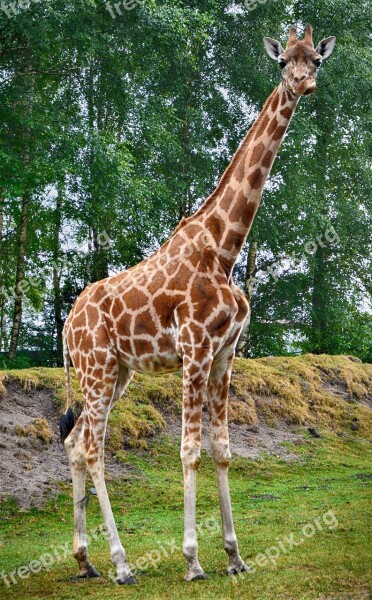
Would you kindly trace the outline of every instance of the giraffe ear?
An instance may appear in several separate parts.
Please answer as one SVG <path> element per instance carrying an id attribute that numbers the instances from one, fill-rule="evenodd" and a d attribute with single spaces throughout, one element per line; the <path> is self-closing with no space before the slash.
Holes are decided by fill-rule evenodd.
<path id="1" fill-rule="evenodd" d="M 271 38 L 265 37 L 264 40 L 263 39 L 266 51 L 270 58 L 277 60 L 280 54 L 282 54 L 284 51 L 280 43 L 276 40 Z"/>
<path id="2" fill-rule="evenodd" d="M 324 59 L 328 58 L 331 54 L 334 48 L 336 40 L 336 37 L 332 36 L 331 36 L 327 38 L 326 38 L 319 42 L 319 43 L 315 50 L 320 56 Z"/>

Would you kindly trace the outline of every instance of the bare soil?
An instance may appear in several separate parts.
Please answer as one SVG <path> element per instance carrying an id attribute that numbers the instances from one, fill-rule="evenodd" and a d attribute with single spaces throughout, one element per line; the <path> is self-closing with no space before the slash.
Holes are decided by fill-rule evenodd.
<path id="1" fill-rule="evenodd" d="M 59 492 L 59 482 L 71 482 L 68 460 L 64 447 L 60 444 L 58 427 L 60 411 L 54 402 L 52 392 L 46 389 L 26 391 L 17 383 L 11 381 L 7 386 L 7 394 L 0 398 L 0 456 L 1 460 L 0 481 L 0 499 L 9 496 L 15 499 L 21 509 L 26 509 L 32 506 L 40 506 Z M 262 450 L 289 461 L 298 459 L 281 444 L 287 441 L 301 444 L 302 436 L 293 432 L 284 425 L 280 428 L 271 428 L 263 424 L 256 426 L 230 424 L 230 438 L 232 452 L 241 456 L 254 459 Z M 38 439 L 16 435 L 16 426 L 25 427 L 38 418 L 46 418 L 53 433 L 52 443 L 47 444 Z M 111 478 L 122 478 L 129 475 L 130 466 L 116 460 L 114 456 L 106 454 L 106 470 Z M 165 415 L 167 423 L 166 434 L 181 439 L 181 418 Z M 208 419 L 203 413 L 203 432 L 202 445 L 209 453 Z"/>
<path id="2" fill-rule="evenodd" d="M 289 461 L 299 460 L 299 457 L 293 453 L 289 452 L 283 444 L 285 442 L 291 442 L 297 445 L 303 444 L 303 436 L 294 432 L 284 423 L 272 428 L 261 422 L 256 426 L 230 423 L 229 428 L 230 448 L 232 453 L 246 458 L 255 459 L 263 452 L 276 456 L 284 460 Z M 182 424 L 180 417 L 174 417 L 166 416 L 168 434 L 172 436 L 181 439 Z M 202 447 L 210 455 L 209 423 L 207 414 L 203 411 L 202 434 Z"/>
<path id="3" fill-rule="evenodd" d="M 58 493 L 58 482 L 71 482 L 68 459 L 64 448 L 59 441 L 59 431 L 58 427 L 60 412 L 53 401 L 52 391 L 45 389 L 27 392 L 22 387 L 15 383 L 8 383 L 7 388 L 7 394 L 0 397 L 0 499 L 9 496 L 16 500 L 20 508 L 26 509 L 32 506 L 39 506 Z M 17 425 L 25 427 L 38 418 L 46 418 L 53 432 L 53 438 L 51 443 L 47 444 L 38 439 L 16 435 L 15 429 Z M 114 478 L 124 477 L 128 472 L 128 467 L 111 456 L 107 456 L 106 463 L 106 471 Z"/>

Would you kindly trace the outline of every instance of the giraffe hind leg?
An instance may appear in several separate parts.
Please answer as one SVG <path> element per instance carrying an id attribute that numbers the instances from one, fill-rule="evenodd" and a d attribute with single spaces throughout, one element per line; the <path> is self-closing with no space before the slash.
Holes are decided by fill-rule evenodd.
<path id="1" fill-rule="evenodd" d="M 111 559 L 116 569 L 117 576 L 116 581 L 119 585 L 136 583 L 126 559 L 126 555 L 120 540 L 110 502 L 106 486 L 104 472 L 104 442 L 108 415 L 112 406 L 122 395 L 132 376 L 132 372 L 124 366 L 118 365 L 113 356 L 110 367 L 106 366 L 106 381 L 102 386 L 98 405 L 93 390 L 85 389 L 84 394 L 86 398 L 86 408 L 85 423 L 86 429 L 84 437 L 86 464 L 94 484 L 107 531 L 110 547 Z"/>
<path id="2" fill-rule="evenodd" d="M 78 578 L 99 577 L 100 573 L 96 570 L 90 561 L 88 555 L 86 525 L 86 497 L 85 486 L 87 466 L 83 442 L 84 426 L 84 415 L 82 414 L 79 418 L 74 429 L 65 442 L 66 450 L 69 458 L 73 489 L 74 521 L 74 530 L 73 551 L 74 557 L 77 561 L 79 566 Z"/>
<path id="3" fill-rule="evenodd" d="M 207 384 L 209 370 L 212 361 L 209 350 L 202 348 L 189 357 L 184 351 L 183 372 L 183 401 L 182 424 L 181 459 L 183 465 L 184 483 L 184 528 L 183 553 L 187 563 L 187 571 L 183 579 L 188 582 L 208 578 L 199 561 L 196 522 L 196 474 L 200 461 L 201 439 L 202 406 Z"/>

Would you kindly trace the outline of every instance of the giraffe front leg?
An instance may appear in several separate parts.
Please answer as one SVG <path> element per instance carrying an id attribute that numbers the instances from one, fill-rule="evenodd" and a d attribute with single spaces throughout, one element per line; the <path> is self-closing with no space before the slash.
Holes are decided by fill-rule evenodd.
<path id="1" fill-rule="evenodd" d="M 195 467 L 187 467 L 184 463 L 183 467 L 184 477 L 184 529 L 183 554 L 188 564 L 188 569 L 184 577 L 185 581 L 193 581 L 201 579 L 206 579 L 207 577 L 200 564 L 198 558 L 198 546 L 196 534 L 196 472 Z"/>
<path id="2" fill-rule="evenodd" d="M 234 355 L 230 350 L 225 357 L 213 363 L 208 384 L 208 406 L 211 428 L 211 451 L 216 470 L 223 534 L 223 546 L 229 557 L 229 563 L 226 573 L 230 575 L 249 570 L 240 555 L 233 520 L 228 479 L 228 468 L 231 456 L 229 445 L 227 410 L 228 404 L 228 392 L 230 381 L 232 364 Z"/>
<path id="3" fill-rule="evenodd" d="M 184 357 L 183 384 L 183 402 L 182 425 L 181 458 L 183 466 L 184 480 L 184 529 L 183 554 L 189 566 L 184 578 L 187 582 L 208 578 L 198 561 L 198 547 L 196 531 L 196 473 L 200 463 L 201 437 L 202 404 L 206 389 L 206 385 L 211 361 L 198 359 L 194 356 Z"/>
<path id="4" fill-rule="evenodd" d="M 74 465 L 71 469 L 74 492 L 73 491 L 74 505 L 74 531 L 73 554 L 79 566 L 78 578 L 85 578 L 100 577 L 101 575 L 93 566 L 89 559 L 87 546 L 86 523 L 86 503 L 87 499 L 85 495 L 86 465 Z"/>
<path id="5" fill-rule="evenodd" d="M 241 572 L 250 570 L 244 562 L 239 553 L 237 538 L 235 532 L 232 513 L 228 479 L 228 468 L 226 463 L 220 463 L 218 459 L 215 459 L 215 466 L 216 470 L 220 503 L 221 516 L 223 527 L 223 546 L 229 557 L 229 564 L 227 568 L 227 574 L 230 575 L 237 574 Z"/>

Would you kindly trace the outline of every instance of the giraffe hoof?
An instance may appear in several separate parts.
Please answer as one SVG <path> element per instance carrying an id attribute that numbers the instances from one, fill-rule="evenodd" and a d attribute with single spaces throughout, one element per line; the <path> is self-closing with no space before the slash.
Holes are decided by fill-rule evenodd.
<path id="1" fill-rule="evenodd" d="M 188 573 L 185 577 L 185 581 L 192 582 L 190 581 L 204 580 L 208 579 L 208 575 L 204 572 L 203 572 L 192 575 L 188 575 Z"/>
<path id="2" fill-rule="evenodd" d="M 116 579 L 116 584 L 121 585 L 132 585 L 137 583 L 136 580 L 133 575 L 130 575 L 124 578 Z"/>
<path id="3" fill-rule="evenodd" d="M 79 573 L 77 577 L 80 579 L 88 578 L 92 578 L 101 577 L 101 573 L 98 571 L 92 566 L 90 566 L 85 572 L 81 573 Z"/>
<path id="4" fill-rule="evenodd" d="M 226 571 L 227 575 L 236 575 L 243 572 L 247 572 L 251 570 L 250 569 L 245 563 L 243 563 L 237 566 L 229 566 Z"/>

